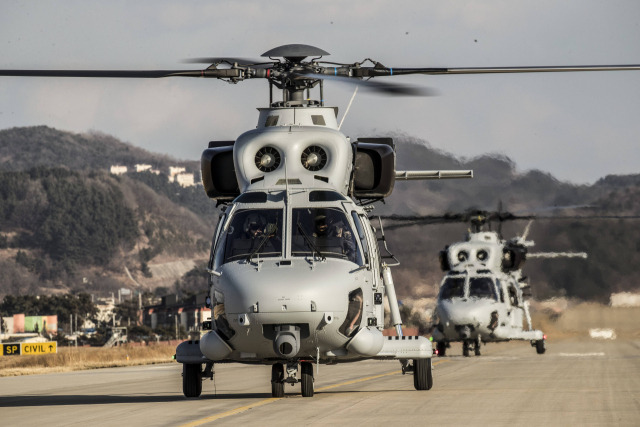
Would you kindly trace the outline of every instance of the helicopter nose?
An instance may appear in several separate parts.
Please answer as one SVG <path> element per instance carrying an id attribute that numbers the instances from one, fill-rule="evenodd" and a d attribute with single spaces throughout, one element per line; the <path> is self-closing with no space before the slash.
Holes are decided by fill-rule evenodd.
<path id="1" fill-rule="evenodd" d="M 460 333 L 464 333 L 459 329 L 465 325 L 475 325 L 479 323 L 476 308 L 462 302 L 459 302 L 455 304 L 446 303 L 448 304 L 442 304 L 438 309 L 438 314 L 443 324 L 449 327 L 456 327 L 456 330 Z"/>
<path id="2" fill-rule="evenodd" d="M 472 327 L 469 325 L 464 325 L 460 326 L 456 326 L 456 329 L 461 339 L 468 339 L 471 335 Z"/>

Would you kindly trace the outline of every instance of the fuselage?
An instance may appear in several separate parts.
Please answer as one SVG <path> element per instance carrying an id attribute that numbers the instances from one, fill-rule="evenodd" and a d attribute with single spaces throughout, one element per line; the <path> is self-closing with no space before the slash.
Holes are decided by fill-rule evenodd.
<path id="1" fill-rule="evenodd" d="M 273 108 L 261 110 L 258 128 L 241 135 L 234 144 L 234 162 L 241 194 L 226 209 L 220 217 L 210 257 L 212 316 L 213 330 L 226 342 L 225 359 L 266 363 L 270 360 L 291 360 L 316 359 L 326 362 L 336 358 L 353 359 L 376 355 L 382 346 L 381 330 L 384 322 L 382 299 L 384 292 L 380 270 L 380 261 L 375 235 L 364 210 L 347 195 L 353 164 L 353 149 L 350 142 L 337 128 L 334 108 Z M 220 353 L 211 354 L 204 339 L 201 350 L 213 360 L 220 359 Z"/>

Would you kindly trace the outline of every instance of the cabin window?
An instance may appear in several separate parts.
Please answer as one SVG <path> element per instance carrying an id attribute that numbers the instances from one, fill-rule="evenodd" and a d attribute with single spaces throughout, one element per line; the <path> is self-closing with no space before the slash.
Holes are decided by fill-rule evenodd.
<path id="1" fill-rule="evenodd" d="M 339 193 L 335 191 L 321 190 L 314 190 L 309 193 L 309 202 L 323 202 L 342 201 L 347 199 Z"/>
<path id="2" fill-rule="evenodd" d="M 312 121 L 314 125 L 325 126 L 326 126 L 326 123 L 324 117 L 321 115 L 311 115 Z"/>
<path id="3" fill-rule="evenodd" d="M 502 286 L 502 285 L 499 279 L 496 279 L 496 286 L 497 286 L 500 298 L 500 302 L 504 303 L 505 301 L 504 296 L 504 292 Z"/>
<path id="4" fill-rule="evenodd" d="M 307 256 L 341 258 L 362 265 L 362 258 L 355 239 L 353 231 L 344 212 L 340 209 L 327 207 L 328 208 L 296 208 L 292 210 L 292 239 L 291 246 L 292 256 Z"/>
<path id="5" fill-rule="evenodd" d="M 234 203 L 266 203 L 268 199 L 267 193 L 263 192 L 247 192 L 249 193 L 244 193 L 236 198 Z"/>
<path id="6" fill-rule="evenodd" d="M 278 122 L 279 118 L 279 116 L 277 115 L 270 115 L 272 116 L 268 116 L 265 123 L 265 127 L 269 127 L 276 126 Z"/>
<path id="7" fill-rule="evenodd" d="M 360 240 L 362 249 L 364 253 L 365 260 L 365 264 L 369 264 L 369 249 L 366 237 L 365 231 L 358 215 L 355 211 L 351 213 L 359 239 Z"/>
<path id="8" fill-rule="evenodd" d="M 464 297 L 464 291 L 465 277 L 448 277 L 444 282 L 441 287 L 439 299 L 443 300 L 448 299 L 456 298 L 460 298 Z"/>
<path id="9" fill-rule="evenodd" d="M 510 283 L 508 289 L 508 293 L 509 299 L 511 306 L 517 306 L 519 305 L 517 292 L 515 287 L 513 283 Z"/>
<path id="10" fill-rule="evenodd" d="M 224 250 L 224 263 L 256 257 L 282 257 L 282 233 L 283 213 L 282 209 L 252 209 L 250 210 L 239 210 L 232 218 L 226 232 Z"/>
<path id="11" fill-rule="evenodd" d="M 469 279 L 469 298 L 477 298 L 492 299 L 498 302 L 498 295 L 496 294 L 495 287 L 493 280 L 489 277 L 473 277 Z"/>
<path id="12" fill-rule="evenodd" d="M 218 223 L 213 238 L 208 266 L 208 268 L 213 269 L 215 268 L 215 255 L 218 243 L 220 238 L 220 234 L 226 218 L 226 214 L 221 214 L 218 219 Z"/>

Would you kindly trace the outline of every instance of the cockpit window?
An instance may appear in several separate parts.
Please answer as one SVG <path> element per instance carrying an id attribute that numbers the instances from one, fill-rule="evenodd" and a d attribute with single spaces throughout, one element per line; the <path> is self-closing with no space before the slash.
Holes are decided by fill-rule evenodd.
<path id="1" fill-rule="evenodd" d="M 483 298 L 492 299 L 498 302 L 498 297 L 493 280 L 489 277 L 471 277 L 469 280 L 469 298 Z"/>
<path id="2" fill-rule="evenodd" d="M 292 256 L 311 256 L 323 258 L 329 257 L 346 259 L 358 264 L 362 265 L 362 258 L 355 240 L 355 236 L 344 212 L 337 208 L 293 208 L 292 213 L 292 239 L 291 246 Z"/>
<path id="3" fill-rule="evenodd" d="M 462 298 L 464 295 L 464 291 L 465 277 L 448 277 L 444 282 L 441 287 L 440 291 L 440 295 L 439 299 L 451 299 L 455 297 Z"/>
<path id="4" fill-rule="evenodd" d="M 254 209 L 237 211 L 231 220 L 231 224 L 227 228 L 224 255 L 224 263 L 255 257 L 278 257 L 282 255 L 282 231 L 283 213 L 281 209 Z"/>

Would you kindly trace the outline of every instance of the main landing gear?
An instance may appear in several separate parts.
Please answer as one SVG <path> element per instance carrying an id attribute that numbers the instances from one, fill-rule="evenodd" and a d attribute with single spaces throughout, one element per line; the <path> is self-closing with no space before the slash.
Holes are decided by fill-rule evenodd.
<path id="1" fill-rule="evenodd" d="M 192 364 L 183 363 L 183 393 L 185 397 L 191 398 L 200 397 L 202 390 L 202 384 L 203 378 L 213 378 L 213 362 L 209 362 L 205 364 L 204 372 L 202 369 L 202 363 Z"/>
<path id="2" fill-rule="evenodd" d="M 298 363 L 296 362 L 287 362 L 286 367 L 286 375 L 284 365 L 281 363 L 274 363 L 272 366 L 272 375 L 271 379 L 272 393 L 272 397 L 284 397 L 284 389 L 285 383 L 294 384 L 299 382 L 301 385 L 301 393 L 303 397 L 313 397 L 314 393 L 314 385 L 313 364 L 310 362 L 300 362 L 301 379 L 297 379 Z"/>
<path id="3" fill-rule="evenodd" d="M 409 364 L 407 359 L 402 359 L 401 362 L 403 375 L 413 371 L 414 387 L 417 390 L 430 390 L 433 385 L 432 361 L 429 357 L 428 359 L 413 359 L 413 364 Z"/>

